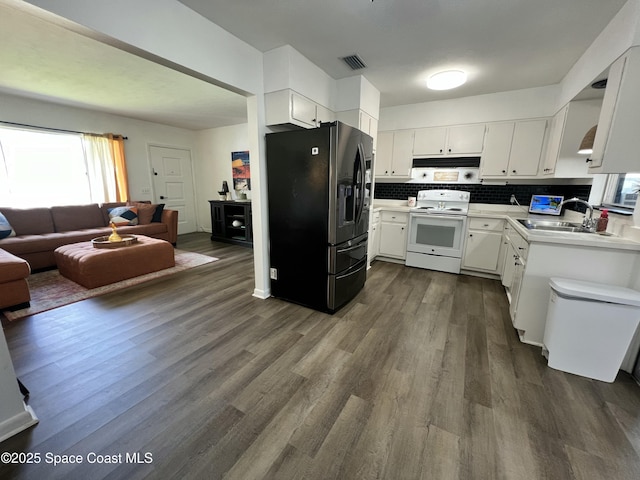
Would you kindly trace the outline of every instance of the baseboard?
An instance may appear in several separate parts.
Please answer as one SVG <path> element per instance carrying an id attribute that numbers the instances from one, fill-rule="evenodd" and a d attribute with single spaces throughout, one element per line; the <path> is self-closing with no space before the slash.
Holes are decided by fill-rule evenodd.
<path id="1" fill-rule="evenodd" d="M 262 290 L 255 288 L 252 296 L 263 300 L 268 298 L 271 296 L 270 291 L 271 290 Z"/>
<path id="2" fill-rule="evenodd" d="M 39 421 L 32 408 L 25 404 L 24 406 L 25 410 L 14 416 L 5 420 L 0 423 L 0 442 L 5 440 L 34 425 Z"/>

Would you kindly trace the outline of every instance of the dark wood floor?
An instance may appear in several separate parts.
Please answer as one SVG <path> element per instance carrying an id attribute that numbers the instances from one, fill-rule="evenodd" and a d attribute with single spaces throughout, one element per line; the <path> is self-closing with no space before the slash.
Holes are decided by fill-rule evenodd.
<path id="1" fill-rule="evenodd" d="M 497 281 L 410 268 L 382 262 L 373 264 L 365 289 L 348 306 L 332 316 L 274 299 L 253 299 L 252 251 L 246 248 L 212 243 L 205 233 L 181 236 L 178 247 L 220 257 L 220 261 L 122 292 L 80 302 L 7 325 L 5 332 L 18 375 L 31 391 L 30 402 L 40 419 L 39 425 L 0 444 L 0 451 L 38 452 L 43 456 L 40 465 L 0 466 L 0 478 L 67 479 L 350 479 L 640 479 L 640 388 L 623 372 L 612 385 L 548 369 L 539 349 L 519 343 L 510 323 L 504 292 Z M 102 455 L 151 454 L 153 463 L 87 463 L 91 453 Z M 54 466 L 45 463 L 45 454 L 83 455 L 83 464 Z"/>

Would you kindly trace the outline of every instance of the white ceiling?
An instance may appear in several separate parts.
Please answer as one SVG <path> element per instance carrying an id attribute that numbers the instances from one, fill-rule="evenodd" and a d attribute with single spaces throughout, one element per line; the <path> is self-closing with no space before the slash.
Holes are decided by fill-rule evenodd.
<path id="1" fill-rule="evenodd" d="M 316 2 L 291 0 L 180 0 L 186 5 L 261 51 L 289 44 L 335 79 L 362 73 L 381 93 L 381 106 L 400 105 L 557 84 L 627 0 L 348 0 L 324 0 Z M 208 83 L 88 38 L 6 5 L 0 1 L 0 91 L 192 129 L 201 129 L 246 122 L 245 98 Z M 424 87 L 424 81 L 429 74 L 443 68 L 463 68 L 469 72 L 469 83 L 452 91 L 431 92 Z M 353 73 L 339 58 L 356 53 L 368 67 Z"/>
<path id="2" fill-rule="evenodd" d="M 360 71 L 381 93 L 381 106 L 401 105 L 558 84 L 627 0 L 331 0 L 311 1 L 289 0 L 179 0 L 184 4 L 263 52 L 288 43 L 336 80 L 355 74 L 339 58 L 357 53 L 368 67 Z M 437 70 L 461 67 L 469 73 L 469 83 L 455 90 L 435 92 L 425 89 L 426 78 Z"/>
<path id="3" fill-rule="evenodd" d="M 246 99 L 239 95 L 73 32 L 25 12 L 0 3 L 0 92 L 23 96 L 145 120 L 195 130 L 237 124 L 246 122 Z"/>

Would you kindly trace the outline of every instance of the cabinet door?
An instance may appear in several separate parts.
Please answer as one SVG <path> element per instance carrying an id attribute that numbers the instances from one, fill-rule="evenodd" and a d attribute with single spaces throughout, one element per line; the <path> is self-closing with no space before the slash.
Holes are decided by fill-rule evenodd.
<path id="1" fill-rule="evenodd" d="M 508 289 L 510 289 L 513 280 L 514 266 L 513 248 L 512 248 L 507 236 L 503 235 L 502 239 L 503 259 L 502 263 L 503 267 L 501 278 L 502 285 Z"/>
<path id="2" fill-rule="evenodd" d="M 212 234 L 215 236 L 224 236 L 225 232 L 224 227 L 224 214 L 222 205 L 211 202 L 211 214 Z"/>
<path id="3" fill-rule="evenodd" d="M 371 117 L 366 113 L 360 110 L 359 113 L 359 129 L 363 132 L 369 134 L 367 135 L 371 135 L 370 130 L 371 132 Z"/>
<path id="4" fill-rule="evenodd" d="M 444 127 L 433 127 L 431 128 L 424 128 L 415 130 L 415 134 L 413 146 L 413 154 L 417 156 L 439 156 L 445 154 L 446 128 Z"/>
<path id="5" fill-rule="evenodd" d="M 292 92 L 291 103 L 291 117 L 296 120 L 312 127 L 316 126 L 316 104 L 305 98 Z"/>
<path id="6" fill-rule="evenodd" d="M 402 223 L 397 223 L 381 222 L 380 225 L 379 255 L 403 259 L 406 257 L 407 225 Z"/>
<path id="7" fill-rule="evenodd" d="M 377 146 L 378 126 L 378 122 L 379 121 L 372 117 L 370 119 L 370 131 L 369 135 L 373 138 L 373 152 L 377 154 Z"/>
<path id="8" fill-rule="evenodd" d="M 559 157 L 563 136 L 567 114 L 569 106 L 568 105 L 563 108 L 553 117 L 550 128 L 550 133 L 548 145 L 542 172 L 545 175 L 553 174 Z"/>
<path id="9" fill-rule="evenodd" d="M 391 175 L 396 176 L 409 177 L 413 158 L 413 153 L 414 131 L 412 130 L 408 131 L 403 130 L 394 132 Z"/>
<path id="10" fill-rule="evenodd" d="M 330 122 L 334 120 L 334 115 L 332 111 L 320 105 L 316 105 L 316 116 L 315 114 L 316 122 L 317 127 L 322 123 Z"/>
<path id="11" fill-rule="evenodd" d="M 379 245 L 379 240 L 380 236 L 379 234 L 380 226 L 380 222 L 376 222 L 371 225 L 369 237 L 368 242 L 369 240 L 368 251 L 368 258 L 370 262 L 378 255 Z"/>
<path id="12" fill-rule="evenodd" d="M 514 128 L 514 122 L 507 122 L 503 123 L 493 123 L 488 125 L 484 149 L 481 158 L 481 176 L 506 176 L 510 157 Z"/>
<path id="13" fill-rule="evenodd" d="M 638 106 L 640 99 L 640 47 L 632 47 L 625 55 L 611 65 L 596 134 L 590 168 L 590 173 L 625 173 L 638 171 L 639 165 L 637 153 L 640 149 L 640 110 Z"/>
<path id="14" fill-rule="evenodd" d="M 485 136 L 485 124 L 479 125 L 468 125 L 449 127 L 448 132 L 446 154 L 476 154 L 480 155 L 483 151 L 484 140 Z"/>
<path id="15" fill-rule="evenodd" d="M 547 124 L 547 120 L 516 121 L 512 140 L 508 176 L 533 176 L 537 175 L 544 143 L 544 137 Z"/>
<path id="16" fill-rule="evenodd" d="M 393 152 L 393 145 L 394 137 L 393 132 L 384 131 L 386 132 L 381 132 L 378 136 L 376 155 L 374 163 L 375 177 L 383 177 L 391 175 L 391 164 Z"/>
<path id="17" fill-rule="evenodd" d="M 463 264 L 463 268 L 473 269 L 477 269 L 494 272 L 497 271 L 502 242 L 502 234 L 497 232 L 490 232 L 470 230 L 467 235 Z"/>
<path id="18" fill-rule="evenodd" d="M 521 258 L 516 256 L 514 260 L 514 266 L 513 277 L 511 285 L 511 301 L 509 310 L 514 326 L 516 325 L 516 320 L 518 308 L 518 303 L 524 272 L 525 267 L 523 263 Z"/>

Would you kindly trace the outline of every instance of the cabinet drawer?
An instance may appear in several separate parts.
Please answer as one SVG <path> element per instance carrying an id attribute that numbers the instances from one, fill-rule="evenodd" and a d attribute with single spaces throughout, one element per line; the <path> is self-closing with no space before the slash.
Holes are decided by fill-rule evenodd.
<path id="1" fill-rule="evenodd" d="M 515 232 L 513 232 L 510 236 L 512 244 L 517 252 L 523 259 L 527 258 L 529 244 L 524 238 Z"/>
<path id="2" fill-rule="evenodd" d="M 391 211 L 382 211 L 380 217 L 381 221 L 386 222 L 408 223 L 408 213 L 399 212 Z"/>
<path id="3" fill-rule="evenodd" d="M 469 218 L 468 228 L 474 230 L 495 231 L 499 232 L 503 230 L 504 224 L 502 219 L 494 218 Z"/>

